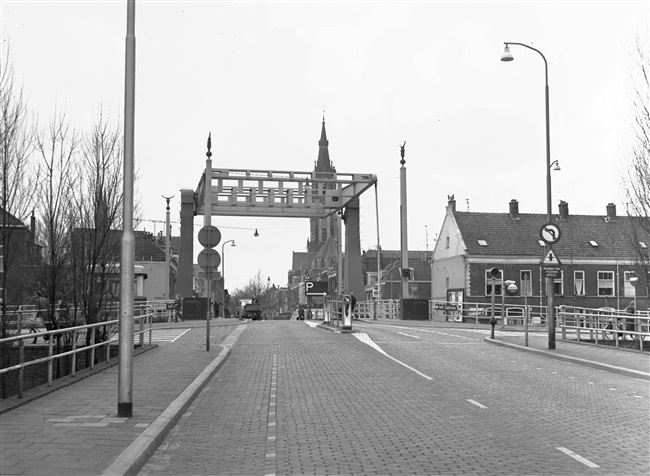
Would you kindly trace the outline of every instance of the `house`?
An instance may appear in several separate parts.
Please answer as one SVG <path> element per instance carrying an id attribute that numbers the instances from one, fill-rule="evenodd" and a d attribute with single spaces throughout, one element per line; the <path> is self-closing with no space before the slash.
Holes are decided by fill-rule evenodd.
<path id="1" fill-rule="evenodd" d="M 542 240 L 541 229 L 547 222 L 546 214 L 520 214 L 518 200 L 510 200 L 508 211 L 504 213 L 461 212 L 456 210 L 455 200 L 450 196 L 446 213 L 433 254 L 431 289 L 432 299 L 438 301 L 472 303 L 488 303 L 491 298 L 491 268 L 498 268 L 498 275 L 495 281 L 495 293 L 501 300 L 503 279 L 514 281 L 517 289 L 513 296 L 506 296 L 509 304 L 523 304 L 526 297 L 529 305 L 546 305 L 545 275 L 542 264 L 549 256 L 552 246 Z M 554 304 L 593 308 L 604 307 L 625 308 L 636 297 L 638 310 L 650 307 L 648 296 L 650 234 L 646 218 L 617 215 L 615 204 L 608 204 L 603 215 L 570 215 L 568 203 L 560 201 L 558 213 L 552 217 L 552 222 L 560 231 L 560 238 L 552 247 L 552 251 L 561 264 L 560 271 L 554 281 Z M 629 280 L 636 275 L 639 281 Z"/>
<path id="2" fill-rule="evenodd" d="M 36 219 L 32 211 L 29 226 L 12 214 L 0 207 L 0 302 L 5 296 L 8 304 L 18 304 L 26 302 L 33 294 L 34 290 L 27 287 L 28 278 L 31 274 L 33 267 L 42 264 L 41 255 L 41 246 L 37 244 L 35 239 L 36 227 Z"/>

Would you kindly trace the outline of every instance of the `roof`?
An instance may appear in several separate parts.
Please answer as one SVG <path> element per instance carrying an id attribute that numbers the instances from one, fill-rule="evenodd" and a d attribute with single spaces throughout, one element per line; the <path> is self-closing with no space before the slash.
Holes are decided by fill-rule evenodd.
<path id="1" fill-rule="evenodd" d="M 25 223 L 24 223 L 15 216 L 9 212 L 0 207 L 0 224 L 3 224 L 6 216 L 6 227 L 26 227 Z"/>
<path id="2" fill-rule="evenodd" d="M 159 246 L 153 234 L 145 231 L 134 231 L 135 247 L 135 261 L 160 261 L 164 262 L 166 260 L 165 249 Z"/>
<path id="3" fill-rule="evenodd" d="M 560 240 L 553 245 L 554 252 L 561 258 L 599 258 L 627 259 L 638 257 L 639 242 L 643 242 L 650 248 L 650 234 L 642 229 L 640 217 L 618 216 L 612 219 L 602 216 L 578 215 L 570 215 L 559 220 L 555 215 L 554 220 L 561 232 Z M 538 257 L 544 254 L 547 248 L 540 245 L 540 229 L 547 221 L 546 214 L 519 214 L 514 217 L 507 213 L 455 212 L 453 214 L 469 255 L 532 256 Z"/>
<path id="4" fill-rule="evenodd" d="M 312 261 L 314 258 L 316 253 L 310 252 L 297 252 L 293 251 L 293 258 L 292 269 L 294 272 L 309 271 Z"/>

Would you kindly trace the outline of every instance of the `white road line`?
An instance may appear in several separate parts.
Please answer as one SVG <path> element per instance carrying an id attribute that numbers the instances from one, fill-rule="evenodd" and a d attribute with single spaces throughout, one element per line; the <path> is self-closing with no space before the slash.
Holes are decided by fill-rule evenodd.
<path id="1" fill-rule="evenodd" d="M 411 337 L 416 339 L 420 339 L 420 337 L 418 336 L 416 336 L 400 332 L 398 332 L 396 333 L 404 336 Z"/>
<path id="2" fill-rule="evenodd" d="M 585 465 L 590 468 L 599 468 L 600 466 L 575 453 L 568 449 L 563 447 L 556 447 L 556 449 L 575 459 L 577 461 Z"/>
<path id="3" fill-rule="evenodd" d="M 424 378 L 428 380 L 433 380 L 433 378 L 419 371 L 408 365 L 389 355 L 375 343 L 372 340 L 366 333 L 353 333 L 352 335 L 359 340 L 364 343 L 372 347 L 376 350 L 392 360 L 419 375 Z"/>
<path id="4" fill-rule="evenodd" d="M 467 401 L 483 409 L 487 409 L 488 407 L 476 401 L 471 399 L 467 399 Z"/>

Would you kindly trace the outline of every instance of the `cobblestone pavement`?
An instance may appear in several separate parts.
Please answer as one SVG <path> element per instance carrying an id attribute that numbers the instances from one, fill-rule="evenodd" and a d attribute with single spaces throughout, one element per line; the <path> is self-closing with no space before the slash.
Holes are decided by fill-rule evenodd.
<path id="1" fill-rule="evenodd" d="M 422 328 L 401 329 L 355 322 L 355 334 L 333 333 L 311 327 L 309 322 L 262 322 L 250 322 L 222 367 L 141 471 L 141 475 L 202 474 L 237 475 L 330 474 L 477 474 L 595 474 L 646 475 L 650 472 L 649 397 L 648 381 L 503 347 L 487 345 L 481 331 Z"/>
<path id="2" fill-rule="evenodd" d="M 222 319 L 221 325 L 215 324 L 211 331 L 212 352 L 205 352 L 206 331 L 204 323 L 192 323 L 164 324 L 176 329 L 166 330 L 168 336 L 171 330 L 176 337 L 174 343 L 162 344 L 134 358 L 133 418 L 117 418 L 117 389 L 118 367 L 114 366 L 70 385 L 61 388 L 61 381 L 56 383 L 60 388 L 36 400 L 29 397 L 39 390 L 25 392 L 24 403 L 15 398 L 3 400 L 3 412 L 0 416 L 0 475 L 99 475 L 114 462 L 126 448 L 145 432 L 152 429 L 163 413 L 218 358 L 229 337 L 239 326 Z M 67 383 L 79 378 L 66 377 Z"/>

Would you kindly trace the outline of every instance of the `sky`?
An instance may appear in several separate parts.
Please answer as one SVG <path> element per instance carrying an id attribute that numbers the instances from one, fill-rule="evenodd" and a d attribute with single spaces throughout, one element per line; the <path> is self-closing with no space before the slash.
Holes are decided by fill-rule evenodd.
<path id="1" fill-rule="evenodd" d="M 136 1 L 135 165 L 139 176 L 135 189 L 143 221 L 138 228 L 157 233 L 164 230 L 166 196 L 174 196 L 170 203 L 173 234 L 180 234 L 180 189 L 197 187 L 205 166 L 207 136 L 212 133 L 213 168 L 313 171 L 324 116 L 331 158 L 339 173 L 374 173 L 378 178 L 379 236 L 382 250 L 400 249 L 399 205 L 400 145 L 406 141 L 408 249 L 432 251 L 443 221 L 448 195 L 454 195 L 460 211 L 506 213 L 511 199 L 518 200 L 520 213 L 546 213 L 546 178 L 544 62 L 540 54 L 520 46 L 511 46 L 514 62 L 500 62 L 504 42 L 519 42 L 538 48 L 548 60 L 551 160 L 559 160 L 561 171 L 552 171 L 552 200 L 554 212 L 560 200 L 568 202 L 571 214 L 605 215 L 607 203 L 616 203 L 618 213 L 626 213 L 620 178 L 630 157 L 635 43 L 639 40 L 648 49 L 650 1 L 425 1 L 291 2 Z M 28 107 L 43 128 L 62 109 L 77 131 L 89 130 L 101 109 L 116 121 L 123 119 L 127 1 L 14 1 L 0 0 L 3 68 L 8 57 L 26 96 Z M 212 217 L 224 241 L 235 240 L 236 246 L 225 245 L 226 288 L 243 287 L 258 272 L 276 285 L 286 285 L 293 251 L 305 251 L 309 233 L 308 219 Z M 361 250 L 377 248 L 377 231 L 375 193 L 371 188 L 361 198 Z M 195 217 L 195 233 L 203 226 L 203 217 Z"/>

